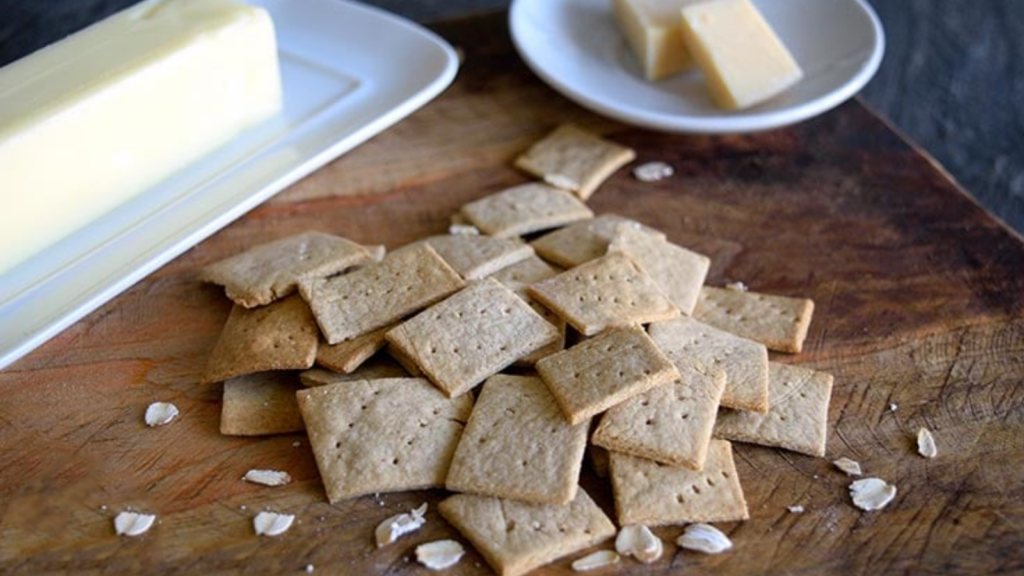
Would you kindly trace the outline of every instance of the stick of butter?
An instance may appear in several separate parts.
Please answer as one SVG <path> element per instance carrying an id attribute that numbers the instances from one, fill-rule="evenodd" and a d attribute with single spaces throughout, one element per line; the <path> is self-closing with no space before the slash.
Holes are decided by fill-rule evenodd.
<path id="1" fill-rule="evenodd" d="M 637 61 L 642 67 L 645 78 L 652 81 L 663 79 L 694 67 L 694 62 L 684 45 L 681 29 L 681 9 L 700 0 L 613 0 L 613 12 L 617 23 Z"/>
<path id="2" fill-rule="evenodd" d="M 0 192 L 4 206 L 0 213 L 0 275 L 230 140 L 245 129 L 275 114 L 281 108 L 281 87 L 273 25 L 266 11 L 232 0 L 147 0 L 0 69 Z"/>
<path id="3" fill-rule="evenodd" d="M 682 8 L 682 31 L 685 44 L 705 76 L 714 100 L 719 107 L 730 109 L 740 109 L 752 106 L 774 97 L 800 80 L 804 73 L 763 17 L 749 0 L 711 0 Z"/>

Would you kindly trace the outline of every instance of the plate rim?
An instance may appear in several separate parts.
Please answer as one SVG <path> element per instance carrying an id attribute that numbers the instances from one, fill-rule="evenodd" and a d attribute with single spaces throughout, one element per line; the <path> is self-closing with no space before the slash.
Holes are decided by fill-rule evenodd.
<path id="1" fill-rule="evenodd" d="M 565 97 L 595 112 L 625 123 L 659 131 L 695 134 L 731 134 L 750 133 L 782 127 L 815 117 L 830 110 L 857 94 L 876 74 L 884 57 L 886 43 L 883 25 L 876 12 L 867 0 L 841 0 L 854 3 L 868 18 L 874 37 L 874 43 L 868 59 L 852 77 L 837 88 L 814 99 L 784 109 L 750 115 L 740 115 L 724 118 L 706 118 L 695 116 L 647 112 L 641 109 L 611 107 L 556 77 L 536 57 L 523 38 L 525 33 L 521 27 L 526 25 L 523 13 L 531 2 L 551 2 L 564 0 L 513 0 L 508 15 L 508 24 L 514 47 L 527 66 L 543 81 Z"/>

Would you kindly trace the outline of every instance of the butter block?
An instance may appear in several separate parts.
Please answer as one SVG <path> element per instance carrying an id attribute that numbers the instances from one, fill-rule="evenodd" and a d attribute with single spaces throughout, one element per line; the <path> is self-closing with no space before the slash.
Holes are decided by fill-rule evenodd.
<path id="1" fill-rule="evenodd" d="M 682 8 L 682 34 L 686 46 L 703 72 L 716 105 L 726 109 L 742 109 L 761 103 L 779 94 L 803 78 L 802 70 L 757 9 L 749 0 L 711 0 Z"/>
<path id="2" fill-rule="evenodd" d="M 232 0 L 150 0 L 133 6 L 0 70 L 0 189 L 5 207 L 0 212 L 0 275 L 223 144 L 247 128 L 275 114 L 281 108 L 281 87 L 273 25 L 266 11 Z"/>
<path id="3" fill-rule="evenodd" d="M 684 44 L 681 28 L 680 9 L 701 0 L 613 0 L 613 11 L 617 25 L 627 40 L 627 44 L 640 65 L 647 80 L 656 81 L 693 68 L 695 63 Z"/>

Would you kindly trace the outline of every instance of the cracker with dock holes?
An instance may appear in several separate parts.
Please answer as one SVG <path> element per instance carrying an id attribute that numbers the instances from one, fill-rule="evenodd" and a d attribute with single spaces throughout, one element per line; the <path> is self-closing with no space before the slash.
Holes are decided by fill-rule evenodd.
<path id="1" fill-rule="evenodd" d="M 724 410 L 719 415 L 715 425 L 714 435 L 719 438 L 786 449 L 813 456 L 821 457 L 825 455 L 828 419 L 828 409 L 834 377 L 827 373 L 797 366 L 786 365 L 772 362 L 769 366 L 769 384 L 770 408 L 765 414 Z"/>
<path id="2" fill-rule="evenodd" d="M 631 226 L 621 226 L 609 246 L 609 251 L 618 251 L 627 255 L 645 271 L 668 298 L 686 315 L 691 315 L 695 307 L 710 266 L 710 259 L 706 256 L 646 233 Z"/>
<path id="3" fill-rule="evenodd" d="M 431 237 L 422 241 L 434 248 L 447 263 L 466 280 L 482 279 L 506 267 L 528 258 L 534 254 L 533 248 L 516 238 L 500 238 L 478 235 L 443 235 Z"/>
<path id="4" fill-rule="evenodd" d="M 578 424 L 632 397 L 658 386 L 667 385 L 679 377 L 679 372 L 640 326 L 608 330 L 571 348 L 540 360 L 535 368 L 548 386 L 569 422 Z"/>
<path id="5" fill-rule="evenodd" d="M 531 245 L 539 256 L 548 261 L 565 268 L 571 268 L 602 256 L 608 251 L 608 247 L 621 226 L 625 225 L 664 240 L 666 236 L 661 232 L 624 217 L 612 214 L 606 214 L 570 225 L 545 235 L 533 241 Z"/>
<path id="6" fill-rule="evenodd" d="M 585 336 L 592 336 L 608 328 L 629 326 L 670 319 L 679 316 L 679 309 L 667 299 L 654 282 L 636 263 L 621 253 L 614 252 L 566 271 L 554 277 L 529 286 L 526 293 L 552 310 Z"/>
<path id="7" fill-rule="evenodd" d="M 366 333 L 351 339 L 332 345 L 321 343 L 317 351 L 316 364 L 340 373 L 351 373 L 386 345 L 385 334 L 395 325 L 393 324 Z"/>
<path id="8" fill-rule="evenodd" d="M 220 429 L 221 434 L 239 436 L 253 436 L 282 434 L 301 431 L 305 429 L 298 407 L 295 394 L 303 387 L 295 373 L 287 371 L 271 371 L 237 377 L 224 381 Z"/>
<path id="9" fill-rule="evenodd" d="M 567 191 L 540 182 L 534 182 L 516 186 L 466 204 L 460 210 L 467 220 L 484 233 L 496 237 L 516 237 L 566 225 L 576 221 L 592 218 L 594 214 L 582 201 Z"/>
<path id="10" fill-rule="evenodd" d="M 301 284 L 300 289 L 304 298 L 309 302 L 318 324 L 328 343 L 333 345 L 389 325 L 438 301 L 463 287 L 465 282 L 429 245 L 421 244 L 402 248 L 386 256 L 382 261 L 338 277 Z"/>
<path id="11" fill-rule="evenodd" d="M 529 304 L 543 318 L 557 327 L 561 335 L 556 341 L 516 361 L 516 366 L 533 366 L 537 360 L 564 349 L 565 343 L 566 323 L 553 312 L 532 298 L 527 293 L 527 287 L 532 284 L 552 277 L 563 271 L 551 265 L 535 255 L 494 273 L 490 276 L 504 285 Z"/>
<path id="12" fill-rule="evenodd" d="M 472 407 L 472 398 L 467 395 L 451 400 L 423 378 L 393 378 L 355 381 L 303 389 L 297 393 L 298 403 L 329 501 L 334 503 L 346 498 L 375 493 L 443 487 L 451 460 Z"/>
<path id="13" fill-rule="evenodd" d="M 611 452 L 610 470 L 617 517 L 620 525 L 639 524 L 654 526 L 700 522 L 720 522 L 744 520 L 750 516 L 737 475 L 730 442 L 715 439 L 711 441 L 703 469 L 699 471 L 663 464 L 647 459 L 619 453 Z"/>
<path id="14" fill-rule="evenodd" d="M 724 371 L 703 364 L 689 357 L 674 361 L 681 377 L 671 384 L 657 387 L 614 406 L 604 415 L 592 438 L 593 444 L 615 451 L 651 459 L 664 463 L 700 470 L 704 463 L 726 378 Z"/>
<path id="15" fill-rule="evenodd" d="M 543 504 L 567 504 L 575 498 L 589 427 L 589 419 L 573 426 L 565 420 L 557 403 L 542 380 L 534 376 L 518 376 L 499 374 L 488 379 L 483 386 L 455 453 L 446 482 L 448 490 Z"/>
<path id="16" fill-rule="evenodd" d="M 500 576 L 519 576 L 545 564 L 603 542 L 616 534 L 615 526 L 584 490 L 580 489 L 571 503 L 565 505 L 533 504 L 484 496 L 465 494 L 454 495 L 441 502 L 438 508 L 442 516 L 468 540 Z"/>
<path id="17" fill-rule="evenodd" d="M 764 344 L 771 350 L 789 353 L 800 353 L 807 334 L 814 307 L 812 299 L 794 298 L 705 286 L 702 291 L 693 315 L 703 322 L 729 332 Z"/>
<path id="18" fill-rule="evenodd" d="M 247 374 L 272 370 L 306 369 L 312 366 L 315 360 L 319 338 L 316 324 L 308 306 L 297 294 L 262 307 L 250 310 L 238 305 L 234 306 L 209 359 L 201 380 L 205 383 L 212 383 Z"/>
<path id="19" fill-rule="evenodd" d="M 387 334 L 388 343 L 397 350 L 399 357 L 412 362 L 436 385 L 449 396 L 459 396 L 519 359 L 555 341 L 560 335 L 557 328 L 542 318 L 524 301 L 496 280 L 486 279 L 471 284 L 463 290 L 396 327 Z"/>
<path id="20" fill-rule="evenodd" d="M 631 149 L 612 142 L 572 125 L 561 125 L 532 146 L 515 160 L 516 167 L 540 178 L 553 186 L 571 191 L 583 200 L 587 200 L 601 184 L 617 170 L 635 159 L 635 152 Z"/>
<path id="21" fill-rule="evenodd" d="M 762 413 L 767 412 L 769 405 L 768 380 L 768 353 L 764 345 L 717 329 L 688 317 L 680 317 L 672 320 L 652 324 L 649 329 L 651 336 L 671 359 L 678 362 L 691 357 L 707 365 L 722 369 L 726 374 L 726 385 L 720 401 L 723 406 Z"/>
<path id="22" fill-rule="evenodd" d="M 378 258 L 377 248 L 369 248 L 340 237 L 316 231 L 299 234 L 256 246 L 242 253 L 209 265 L 199 271 L 199 280 L 224 286 L 228 297 L 236 303 L 247 308 L 265 305 L 294 292 L 300 281 L 329 276 L 353 267 L 369 263 Z"/>

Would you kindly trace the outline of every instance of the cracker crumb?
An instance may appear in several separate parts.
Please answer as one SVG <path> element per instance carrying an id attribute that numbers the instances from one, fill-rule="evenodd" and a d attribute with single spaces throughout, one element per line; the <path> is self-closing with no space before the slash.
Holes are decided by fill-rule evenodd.
<path id="1" fill-rule="evenodd" d="M 379 548 L 392 543 L 405 534 L 413 532 L 417 530 L 424 525 L 425 520 L 424 516 L 428 507 L 428 503 L 424 503 L 419 507 L 409 512 L 392 516 L 386 519 L 376 528 L 375 535 L 377 547 Z"/>
<path id="2" fill-rule="evenodd" d="M 736 281 L 725 284 L 725 288 L 727 289 L 740 292 L 747 292 L 749 289 L 747 285 L 741 281 Z"/>
<path id="3" fill-rule="evenodd" d="M 637 180 L 644 182 L 656 182 L 670 177 L 675 174 L 672 166 L 664 162 L 658 161 L 651 161 L 639 165 L 633 168 L 632 173 Z"/>
<path id="4" fill-rule="evenodd" d="M 119 535 L 134 537 L 143 534 L 149 530 L 155 522 L 156 516 L 151 514 L 147 514 L 130 511 L 121 511 L 114 519 L 115 532 Z"/>
<path id="5" fill-rule="evenodd" d="M 846 457 L 842 457 L 832 462 L 834 466 L 849 476 L 859 476 L 863 473 L 859 462 L 853 460 Z"/>
<path id="6" fill-rule="evenodd" d="M 792 505 L 787 507 L 788 511 L 791 513 L 796 514 L 800 514 L 804 513 L 805 509 L 802 505 Z"/>
<path id="7" fill-rule="evenodd" d="M 144 418 L 147 426 L 152 427 L 162 426 L 168 424 L 176 418 L 179 414 L 178 408 L 172 403 L 160 402 L 154 402 L 147 407 Z"/>
<path id="8" fill-rule="evenodd" d="M 937 448 L 934 438 L 930 431 L 926 428 L 923 427 L 919 429 L 917 436 L 917 441 L 918 453 L 922 456 L 930 459 L 934 458 L 938 455 Z"/>
<path id="9" fill-rule="evenodd" d="M 256 515 L 253 519 L 254 530 L 257 535 L 277 536 L 287 531 L 291 526 L 295 519 L 295 515 L 276 513 L 278 512 L 264 511 Z"/>
<path id="10" fill-rule="evenodd" d="M 649 564 L 659 559 L 663 552 L 663 543 L 646 525 L 629 525 L 623 527 L 617 535 L 615 543 L 616 551 L 623 556 L 632 556 L 642 563 Z"/>
<path id="11" fill-rule="evenodd" d="M 732 548 L 732 542 L 725 534 L 713 526 L 702 523 L 698 523 L 689 525 L 681 536 L 677 539 L 677 543 L 680 547 L 701 552 L 708 554 L 717 554 L 723 552 Z"/>
<path id="12" fill-rule="evenodd" d="M 890 411 L 892 412 L 896 412 L 898 408 L 898 405 L 895 403 L 890 403 L 889 408 Z"/>
<path id="13" fill-rule="evenodd" d="M 464 550 L 461 544 L 453 540 L 445 539 L 431 542 L 419 545 L 416 549 L 416 555 L 418 562 L 432 570 L 441 570 L 455 565 L 461 558 L 464 554 Z"/>
<path id="14" fill-rule="evenodd" d="M 599 569 L 618 564 L 620 561 L 620 555 L 614 551 L 608 550 L 601 550 L 578 559 L 572 562 L 571 566 L 574 571 L 586 571 Z"/>
<path id="15" fill-rule="evenodd" d="M 879 478 L 867 478 L 853 482 L 849 488 L 850 494 L 854 505 L 859 508 L 865 511 L 881 510 L 896 496 L 897 490 L 895 486 L 887 483 Z"/>
<path id="16" fill-rule="evenodd" d="M 301 442 L 300 441 L 296 441 L 291 445 L 295 448 L 297 448 L 301 446 Z"/>
<path id="17" fill-rule="evenodd" d="M 305 572 L 310 574 L 314 572 L 315 568 L 313 564 L 307 564 L 305 568 Z"/>
<path id="18" fill-rule="evenodd" d="M 242 480 L 251 483 L 259 484 L 273 487 L 286 485 L 290 483 L 292 479 L 288 473 L 283 471 L 259 469 L 251 469 L 243 476 Z"/>

